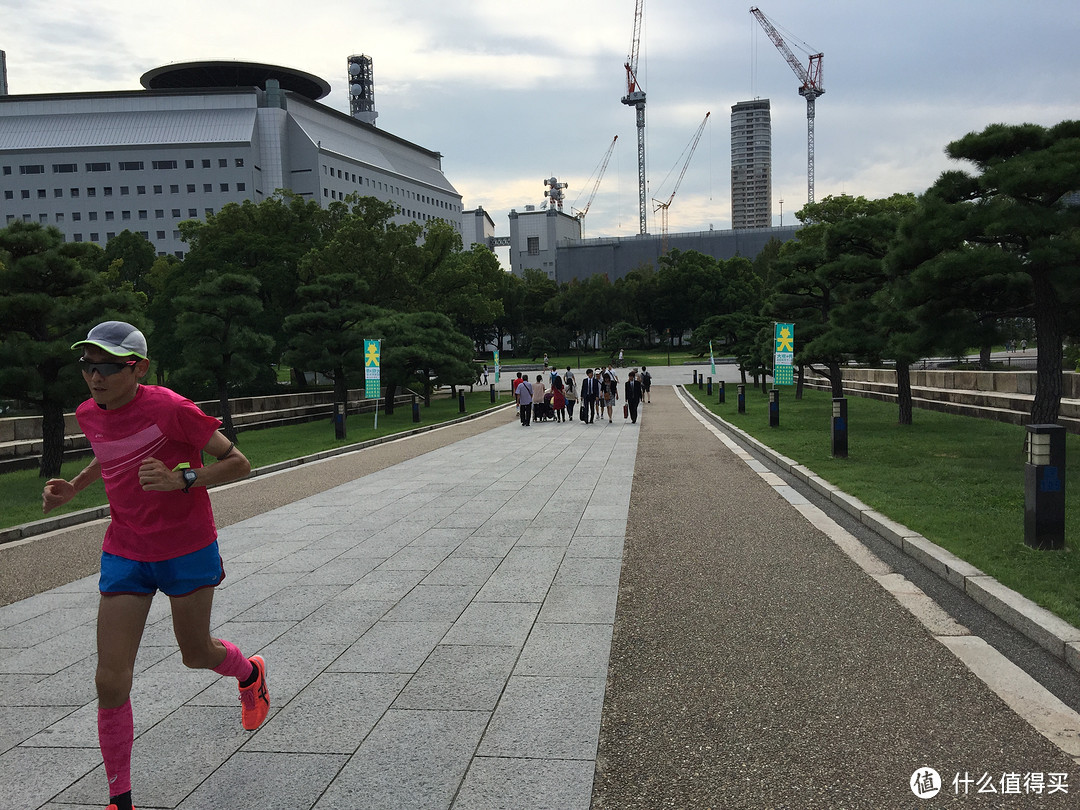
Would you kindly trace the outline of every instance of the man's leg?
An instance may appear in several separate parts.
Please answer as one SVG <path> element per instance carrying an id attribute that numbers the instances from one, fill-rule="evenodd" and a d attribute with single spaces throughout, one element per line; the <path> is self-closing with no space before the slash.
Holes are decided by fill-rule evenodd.
<path id="1" fill-rule="evenodd" d="M 239 683 L 243 725 L 246 730 L 256 730 L 265 720 L 269 707 L 265 664 L 259 656 L 247 659 L 237 647 L 229 642 L 211 637 L 209 630 L 214 588 L 205 587 L 183 596 L 170 596 L 174 631 L 186 667 L 198 669 L 211 669 L 218 674 L 236 678 Z"/>
<path id="2" fill-rule="evenodd" d="M 95 679 L 98 697 L 98 723 L 99 741 L 109 786 L 110 799 L 117 799 L 118 806 L 130 803 L 130 767 L 134 733 L 130 695 L 134 664 L 153 595 L 115 594 L 102 596 L 99 605 L 97 632 L 98 661 Z"/>

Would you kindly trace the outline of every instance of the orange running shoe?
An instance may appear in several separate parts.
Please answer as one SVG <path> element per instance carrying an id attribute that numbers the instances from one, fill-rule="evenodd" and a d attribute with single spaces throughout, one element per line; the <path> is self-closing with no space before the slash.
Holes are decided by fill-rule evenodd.
<path id="1" fill-rule="evenodd" d="M 264 659 L 260 656 L 252 656 L 249 660 L 258 672 L 258 678 L 250 685 L 246 687 L 240 687 L 239 696 L 242 706 L 242 725 L 245 730 L 253 731 L 259 728 L 266 718 L 270 706 L 267 682 L 267 672 Z"/>

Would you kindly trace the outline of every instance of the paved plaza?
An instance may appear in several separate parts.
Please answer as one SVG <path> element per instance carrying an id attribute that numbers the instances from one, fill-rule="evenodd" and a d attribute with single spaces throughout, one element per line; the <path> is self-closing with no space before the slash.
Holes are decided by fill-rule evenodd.
<path id="1" fill-rule="evenodd" d="M 133 794 L 138 808 L 469 809 L 883 808 L 916 806 L 908 781 L 917 768 L 936 765 L 947 783 L 955 775 L 1064 774 L 1069 792 L 1018 792 L 999 805 L 974 794 L 939 797 L 962 806 L 1066 808 L 1080 803 L 1080 718 L 1017 669 L 1003 688 L 1000 658 L 977 633 L 943 612 L 912 584 L 694 410 L 668 382 L 689 382 L 690 371 L 661 369 L 640 423 L 535 423 L 526 429 L 505 409 L 458 426 L 221 488 L 214 495 L 227 578 L 214 598 L 214 630 L 268 663 L 272 710 L 255 734 L 241 730 L 235 681 L 183 667 L 173 638 L 167 600 L 156 598 L 139 655 L 134 690 Z M 0 606 L 0 809 L 101 810 L 106 782 L 97 745 L 94 686 L 96 575 Z"/>

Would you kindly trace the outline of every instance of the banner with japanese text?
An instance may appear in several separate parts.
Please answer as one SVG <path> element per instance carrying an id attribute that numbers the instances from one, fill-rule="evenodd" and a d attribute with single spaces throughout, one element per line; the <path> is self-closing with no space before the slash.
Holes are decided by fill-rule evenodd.
<path id="1" fill-rule="evenodd" d="M 381 372 L 380 367 L 381 340 L 364 340 L 365 389 L 365 397 L 378 399 L 380 395 Z"/>
<path id="2" fill-rule="evenodd" d="M 774 335 L 774 353 L 773 376 L 775 385 L 793 385 L 794 325 L 789 323 L 776 323 Z"/>

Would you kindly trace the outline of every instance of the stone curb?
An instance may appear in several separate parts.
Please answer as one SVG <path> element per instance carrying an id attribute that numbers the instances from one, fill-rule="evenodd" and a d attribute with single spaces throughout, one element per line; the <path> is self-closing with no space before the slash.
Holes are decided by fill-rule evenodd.
<path id="1" fill-rule="evenodd" d="M 1019 632 L 1068 664 L 1074 670 L 1080 673 L 1080 630 L 1017 592 L 1003 585 L 985 573 L 919 534 L 877 512 L 856 498 L 845 493 L 804 466 L 780 454 L 702 406 L 694 397 L 688 394 L 688 399 L 694 403 L 702 413 L 716 421 L 784 469 L 879 534 L 907 555 L 912 557 L 954 586 Z"/>
<path id="2" fill-rule="evenodd" d="M 440 428 L 472 420 L 501 411 L 513 404 L 508 403 L 447 421 L 373 439 L 253 469 L 246 478 L 229 483 L 235 484 L 332 457 L 362 450 L 392 441 L 422 434 Z M 107 504 L 69 513 L 56 517 L 31 522 L 0 530 L 0 545 L 106 518 L 111 514 Z"/>

